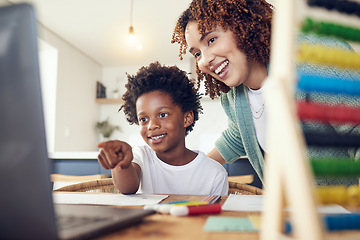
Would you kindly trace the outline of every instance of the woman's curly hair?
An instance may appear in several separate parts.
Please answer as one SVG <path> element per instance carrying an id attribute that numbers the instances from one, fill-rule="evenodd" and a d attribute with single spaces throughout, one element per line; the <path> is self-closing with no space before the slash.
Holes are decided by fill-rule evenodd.
<path id="1" fill-rule="evenodd" d="M 172 38 L 172 43 L 179 43 L 180 47 L 180 60 L 186 52 L 187 46 L 185 35 L 185 31 L 187 24 L 191 21 L 197 21 L 200 35 L 214 28 L 218 25 L 223 27 L 224 30 L 230 29 L 234 33 L 237 43 L 238 48 L 245 53 L 249 61 L 253 61 L 268 64 L 270 57 L 270 44 L 271 26 L 273 6 L 264 0 L 193 0 L 188 8 L 180 16 L 175 27 Z M 231 89 L 223 83 L 206 74 L 202 73 L 196 62 L 196 71 L 198 78 L 196 82 L 198 88 L 200 85 L 200 81 L 205 80 L 205 94 L 210 96 L 212 99 L 220 95 L 220 92 L 227 92 Z"/>
<path id="2" fill-rule="evenodd" d="M 136 75 L 131 75 L 127 74 L 128 82 L 125 86 L 127 90 L 122 97 L 124 104 L 120 107 L 119 111 L 123 109 L 127 119 L 130 124 L 139 124 L 138 121 L 136 107 L 136 101 L 143 94 L 159 90 L 169 94 L 171 96 L 174 103 L 181 107 L 184 114 L 189 111 L 193 111 L 194 119 L 193 123 L 186 128 L 186 135 L 192 130 L 196 122 L 199 118 L 199 113 L 202 113 L 202 109 L 200 101 L 201 97 L 192 81 L 188 78 L 188 74 L 175 66 L 161 66 L 160 62 L 155 62 L 148 65 L 140 68 Z"/>

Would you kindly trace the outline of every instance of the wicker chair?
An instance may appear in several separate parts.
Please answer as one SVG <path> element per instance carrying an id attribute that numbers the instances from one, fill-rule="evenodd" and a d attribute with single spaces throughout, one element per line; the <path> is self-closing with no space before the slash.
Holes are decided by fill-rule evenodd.
<path id="1" fill-rule="evenodd" d="M 108 178 L 110 177 L 109 174 L 103 174 L 89 175 L 81 176 L 71 175 L 55 174 L 51 174 L 50 177 L 52 182 L 54 183 L 53 188 L 55 190 L 63 187 L 69 185 L 77 184 L 78 183 L 90 181 L 95 180 Z"/>
<path id="2" fill-rule="evenodd" d="M 262 195 L 264 194 L 264 190 L 244 183 L 234 182 L 229 181 L 229 194 L 249 195 Z"/>
<path id="3" fill-rule="evenodd" d="M 105 179 L 101 179 L 85 182 L 70 185 L 54 190 L 56 192 L 84 192 L 105 193 L 120 193 L 116 188 L 113 183 L 112 178 L 107 178 Z M 229 194 L 255 195 L 259 195 L 263 194 L 263 190 L 259 188 L 242 183 L 236 182 L 229 182 Z"/>
<path id="4" fill-rule="evenodd" d="M 54 190 L 54 192 L 84 192 L 105 193 L 120 193 L 114 185 L 112 179 L 113 178 L 106 178 L 104 179 L 100 179 L 84 182 L 79 183 L 66 186 Z"/>

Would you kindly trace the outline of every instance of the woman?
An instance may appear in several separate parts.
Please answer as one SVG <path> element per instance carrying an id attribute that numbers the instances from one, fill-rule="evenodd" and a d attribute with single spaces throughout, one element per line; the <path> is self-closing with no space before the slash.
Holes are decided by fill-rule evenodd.
<path id="1" fill-rule="evenodd" d="M 188 51 L 196 58 L 196 70 L 198 77 L 198 84 L 204 79 L 206 92 L 212 98 L 220 96 L 222 105 L 229 119 L 229 126 L 217 141 L 214 149 L 207 155 L 221 163 L 233 163 L 242 156 L 247 156 L 253 168 L 261 181 L 263 181 L 264 159 L 264 152 L 266 152 L 266 131 L 265 127 L 266 117 L 266 108 L 263 95 L 268 76 L 268 68 L 270 52 L 270 41 L 273 6 L 264 0 L 251 1 L 239 0 L 193 0 L 188 9 L 183 12 L 175 27 L 172 42 L 180 43 L 180 58 Z M 297 41 L 320 42 L 328 45 L 349 48 L 346 43 L 326 38 L 319 38 L 309 35 L 301 35 Z M 317 67 L 309 65 L 298 66 L 302 71 L 329 72 L 326 68 Z M 347 151 L 331 151 L 330 156 L 348 156 Z M 298 98 L 313 98 L 313 95 L 298 93 Z M 311 124 L 303 127 L 319 129 L 317 125 Z M 326 130 L 333 129 L 327 125 L 319 128 Z M 334 100 L 335 103 L 340 102 L 345 100 Z"/>

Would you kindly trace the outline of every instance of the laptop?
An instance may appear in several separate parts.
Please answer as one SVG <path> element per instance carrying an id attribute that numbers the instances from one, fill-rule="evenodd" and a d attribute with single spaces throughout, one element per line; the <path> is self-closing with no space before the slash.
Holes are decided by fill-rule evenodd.
<path id="1" fill-rule="evenodd" d="M 118 208 L 105 206 L 83 205 L 59 205 L 53 204 L 50 177 L 50 161 L 47 154 L 39 69 L 37 39 L 37 26 L 34 8 L 30 4 L 21 4 L 0 7 L 0 161 L 0 239 L 83 239 L 90 238 L 140 222 L 147 216 L 155 212 L 141 209 L 129 208 Z M 82 218 L 82 224 L 76 222 L 72 229 L 65 228 L 75 219 Z M 67 226 L 59 225 L 63 223 Z"/>

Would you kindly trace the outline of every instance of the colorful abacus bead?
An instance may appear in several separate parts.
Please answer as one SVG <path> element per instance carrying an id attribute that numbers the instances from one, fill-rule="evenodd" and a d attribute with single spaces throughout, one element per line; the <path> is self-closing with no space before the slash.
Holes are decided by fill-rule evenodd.
<path id="1" fill-rule="evenodd" d="M 350 214 L 342 214 L 326 215 L 323 217 L 323 221 L 324 225 L 327 230 L 332 232 L 335 231 L 356 230 L 360 230 L 360 214 L 356 213 L 352 213 Z M 289 221 L 285 222 L 284 231 L 287 235 L 292 233 L 292 226 L 291 224 Z"/>
<path id="2" fill-rule="evenodd" d="M 347 192 L 347 204 L 350 206 L 359 206 L 360 204 L 360 190 L 359 186 L 355 185 L 348 187 Z"/>
<path id="3" fill-rule="evenodd" d="M 354 1 L 344 0 L 308 0 L 308 5 L 310 6 L 314 6 L 323 7 L 329 10 L 335 10 L 341 13 L 352 14 L 356 14 L 354 15 L 360 16 L 360 4 Z"/>
<path id="4" fill-rule="evenodd" d="M 321 35 L 338 37 L 343 39 L 351 41 L 358 42 L 360 41 L 360 29 L 355 28 L 350 26 L 346 26 L 329 22 L 317 21 L 310 18 L 306 18 L 303 22 L 302 24 L 301 31 L 305 33 L 313 33 Z"/>
<path id="5" fill-rule="evenodd" d="M 347 190 L 345 186 L 320 186 L 316 188 L 316 193 L 318 201 L 323 204 L 329 204 L 334 203 L 339 204 L 343 204 L 346 202 L 347 198 Z"/>
<path id="6" fill-rule="evenodd" d="M 359 230 L 360 228 L 360 214 L 353 213 L 351 214 L 343 214 L 329 215 L 324 217 L 324 224 L 326 227 L 328 231 L 332 231 L 351 230 Z"/>
<path id="7" fill-rule="evenodd" d="M 320 44 L 309 45 L 311 44 L 301 44 L 298 50 L 297 58 L 300 63 L 311 62 L 315 64 L 319 64 L 335 66 L 342 68 L 358 70 L 360 69 L 360 54 L 349 50 L 344 50 L 331 47 L 325 47 Z"/>
<path id="8" fill-rule="evenodd" d="M 360 176 L 360 162 L 354 161 L 353 159 L 349 158 L 334 158 L 315 157 L 311 158 L 311 165 L 315 176 L 330 176 L 334 177 L 353 176 L 357 177 Z M 359 142 L 355 143 L 356 142 L 353 143 L 357 145 L 350 145 L 353 146 L 357 146 L 360 144 Z M 360 138 L 356 138 L 357 141 Z"/>

